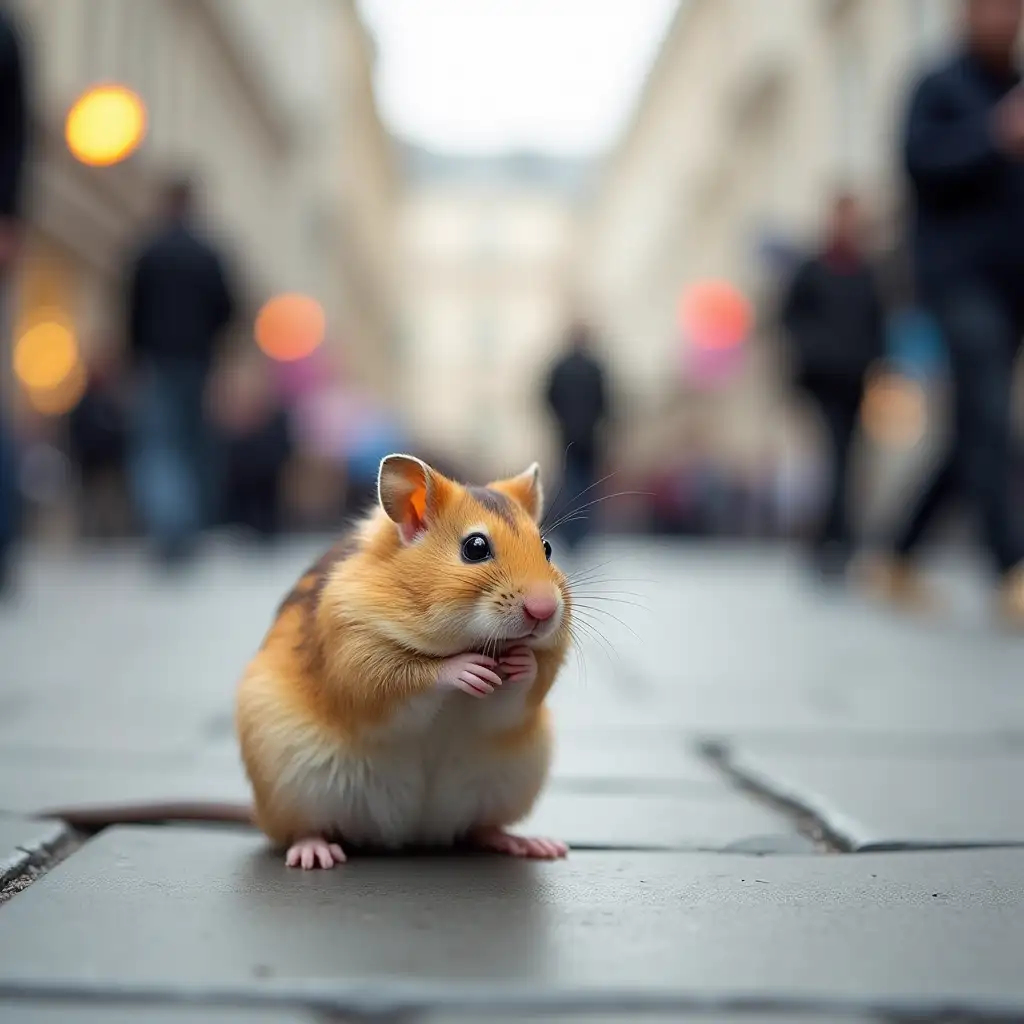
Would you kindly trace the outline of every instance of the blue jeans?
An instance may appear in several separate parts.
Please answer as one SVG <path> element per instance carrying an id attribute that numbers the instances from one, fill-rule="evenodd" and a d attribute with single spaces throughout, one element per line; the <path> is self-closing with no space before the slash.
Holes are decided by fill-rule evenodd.
<path id="1" fill-rule="evenodd" d="M 131 461 L 134 494 L 147 534 L 166 553 L 176 553 L 190 546 L 212 518 L 213 438 L 204 414 L 203 401 L 207 372 L 203 364 L 182 363 L 145 366 L 141 369 L 135 414 Z"/>

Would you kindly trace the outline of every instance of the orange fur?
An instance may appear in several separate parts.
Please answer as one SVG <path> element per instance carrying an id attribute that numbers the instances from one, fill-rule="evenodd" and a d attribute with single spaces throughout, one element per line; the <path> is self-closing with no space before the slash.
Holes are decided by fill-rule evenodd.
<path id="1" fill-rule="evenodd" d="M 256 822 L 272 841 L 283 845 L 311 835 L 365 838 L 393 846 L 412 841 L 455 838 L 477 827 L 508 825 L 527 814 L 543 786 L 550 758 L 551 728 L 544 703 L 568 648 L 571 602 L 565 577 L 547 561 L 537 524 L 543 501 L 535 468 L 483 490 L 463 487 L 410 458 L 392 457 L 381 465 L 380 507 L 302 577 L 282 604 L 260 650 L 247 668 L 239 687 L 236 718 L 243 759 L 254 792 Z M 524 618 L 525 595 L 539 590 L 558 596 L 559 618 L 549 634 L 525 638 L 537 658 L 537 678 L 527 692 L 517 694 L 515 681 L 479 701 L 461 692 L 439 692 L 436 681 L 446 658 L 472 651 L 497 652 L 510 646 Z M 467 564 L 459 554 L 467 532 L 483 530 L 495 554 L 492 561 Z"/>

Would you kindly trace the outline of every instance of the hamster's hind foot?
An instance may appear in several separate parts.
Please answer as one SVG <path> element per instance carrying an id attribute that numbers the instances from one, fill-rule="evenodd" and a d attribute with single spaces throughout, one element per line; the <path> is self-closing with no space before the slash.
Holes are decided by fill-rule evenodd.
<path id="1" fill-rule="evenodd" d="M 566 857 L 569 850 L 568 845 L 562 841 L 544 838 L 532 838 L 513 835 L 498 827 L 489 827 L 476 830 L 469 837 L 471 844 L 480 849 L 516 857 L 531 859 L 554 860 Z"/>
<path id="2" fill-rule="evenodd" d="M 300 867 L 305 870 L 317 868 L 329 869 L 333 867 L 335 863 L 342 863 L 347 859 L 341 846 L 335 843 L 329 843 L 321 837 L 309 837 L 301 840 L 292 845 L 286 853 L 285 860 L 287 866 L 293 868 Z"/>

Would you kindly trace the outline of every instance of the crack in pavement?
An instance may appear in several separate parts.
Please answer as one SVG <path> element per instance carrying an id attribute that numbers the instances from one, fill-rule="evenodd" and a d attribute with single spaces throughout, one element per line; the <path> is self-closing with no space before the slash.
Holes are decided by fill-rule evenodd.
<path id="1" fill-rule="evenodd" d="M 790 820 L 799 833 L 812 841 L 821 853 L 853 853 L 852 845 L 811 810 L 795 799 L 772 790 L 759 781 L 738 770 L 731 762 L 729 744 L 717 739 L 705 739 L 697 742 L 696 748 L 699 755 L 737 789 Z"/>

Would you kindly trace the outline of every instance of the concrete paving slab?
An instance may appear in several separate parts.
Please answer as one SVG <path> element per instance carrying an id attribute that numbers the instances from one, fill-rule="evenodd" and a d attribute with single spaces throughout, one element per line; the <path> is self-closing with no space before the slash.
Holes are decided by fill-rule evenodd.
<path id="1" fill-rule="evenodd" d="M 761 787 L 810 811 L 853 849 L 862 850 L 973 845 L 1024 844 L 1024 750 L 954 748 L 946 751 L 863 752 L 810 750 L 745 749 L 742 744 L 728 756 L 734 768 Z"/>
<path id="2" fill-rule="evenodd" d="M 728 789 L 710 790 L 701 795 L 665 795 L 637 792 L 626 794 L 560 792 L 556 787 L 544 795 L 532 814 L 515 828 L 523 833 L 557 837 L 577 848 L 606 849 L 729 850 L 740 848 L 747 853 L 793 852 L 798 849 L 813 854 L 815 845 L 799 836 L 788 820 L 756 802 L 754 798 Z"/>
<path id="3" fill-rule="evenodd" d="M 68 758 L 48 763 L 32 762 L 29 768 L 23 760 L 0 752 L 0 811 L 22 814 L 35 814 L 55 808 L 100 804 L 109 805 L 161 802 L 251 802 L 251 795 L 240 767 L 219 766 L 215 769 L 180 762 L 156 763 L 142 759 L 124 758 L 102 761 Z"/>
<path id="4" fill-rule="evenodd" d="M 173 1008 L 149 1005 L 123 1005 L 104 1003 L 89 1005 L 77 1005 L 59 1002 L 42 1003 L 34 1001 L 4 1001 L 0 998 L 0 1020 L 7 1024 L 104 1024 L 197 1024 L 204 1022 L 216 1024 L 324 1024 L 324 1018 L 310 1012 L 273 1009 L 263 1010 L 249 1008 L 227 1009 L 205 1005 Z"/>
<path id="5" fill-rule="evenodd" d="M 299 1010 L 222 1009 L 203 1005 L 190 1008 L 171 1008 L 148 1006 L 101 1004 L 94 1006 L 75 1006 L 61 1003 L 7 1002 L 0 1000 L 0 1019 L 6 1024 L 133 1024 L 196 1024 L 200 1021 L 217 1024 L 327 1024 L 338 1019 Z M 636 1024 L 640 1021 L 655 1024 L 678 1022 L 682 1024 L 794 1024 L 793 1015 L 695 1015 L 675 1013 L 662 1015 L 577 1014 L 555 1015 L 530 1013 L 521 1015 L 487 1015 L 487 1024 Z M 469 1012 L 460 1015 L 450 1014 L 442 1015 L 428 1014 L 415 1017 L 415 1024 L 471 1024 L 481 1018 Z M 867 1018 L 801 1016 L 798 1024 L 867 1024 Z"/>
<path id="6" fill-rule="evenodd" d="M 698 791 L 722 788 L 722 775 L 704 759 L 687 748 L 684 737 L 668 730 L 649 733 L 603 729 L 599 730 L 566 730 L 558 732 L 552 774 L 552 785 L 557 788 L 608 789 L 645 789 L 658 788 Z"/>
<path id="7" fill-rule="evenodd" d="M 35 820 L 0 814 L 0 887 L 24 872 L 29 866 L 42 864 L 61 844 L 71 833 L 64 823 L 57 821 Z"/>
<path id="8" fill-rule="evenodd" d="M 865 857 L 784 857 L 753 859 L 720 854 L 578 853 L 561 863 L 533 864 L 488 857 L 365 858 L 328 873 L 290 871 L 253 836 L 192 830 L 113 829 L 98 837 L 14 899 L 0 912 L 0 985 L 52 981 L 173 986 L 183 990 L 332 980 L 338 983 L 404 978 L 406 986 L 434 982 L 443 993 L 462 982 L 511 987 L 520 992 L 651 986 L 752 997 L 819 1000 L 850 1013 L 849 999 L 933 1008 L 938 1002 L 1024 1011 L 1024 976 L 1019 967 L 1024 942 L 1024 850 L 997 850 L 888 854 Z"/>
<path id="9" fill-rule="evenodd" d="M 671 793 L 647 792 L 637 787 L 628 792 L 563 791 L 554 783 L 522 829 L 555 835 L 578 847 L 646 849 L 742 849 L 746 852 L 793 852 L 795 847 L 813 853 L 813 847 L 797 836 L 787 821 L 719 780 Z M 166 766 L 127 759 L 113 759 L 100 763 L 72 759 L 59 763 L 35 764 L 30 772 L 0 754 L 0 810 L 30 815 L 63 807 L 178 802 L 251 803 L 251 794 L 236 756 L 204 767 Z"/>

